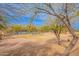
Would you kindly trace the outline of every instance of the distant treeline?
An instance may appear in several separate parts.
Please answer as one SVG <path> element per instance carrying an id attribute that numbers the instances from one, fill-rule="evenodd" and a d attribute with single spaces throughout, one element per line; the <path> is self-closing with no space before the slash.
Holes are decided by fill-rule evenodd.
<path id="1" fill-rule="evenodd" d="M 55 24 L 49 25 L 51 26 L 46 25 L 40 26 L 35 26 L 31 24 L 25 26 L 19 25 L 13 25 L 5 29 L 6 32 L 8 33 L 12 33 L 25 32 L 47 32 L 54 31 L 52 30 L 58 31 L 62 30 L 62 31 L 66 32 L 67 29 L 63 26 L 56 26 Z"/>

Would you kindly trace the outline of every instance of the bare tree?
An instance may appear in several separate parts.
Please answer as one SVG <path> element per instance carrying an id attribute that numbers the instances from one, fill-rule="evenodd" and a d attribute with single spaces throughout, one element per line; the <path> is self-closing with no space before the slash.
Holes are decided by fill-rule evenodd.
<path id="1" fill-rule="evenodd" d="M 66 25 L 73 38 L 71 42 L 70 42 L 68 47 L 66 48 L 65 55 L 69 55 L 70 53 L 70 49 L 71 51 L 76 44 L 78 40 L 78 38 L 75 33 L 71 26 L 69 17 L 68 16 L 68 9 L 67 11 L 68 6 L 66 2 L 65 7 L 65 13 L 66 15 L 65 20 L 67 21 L 67 25 Z"/>
<path id="2" fill-rule="evenodd" d="M 42 13 L 46 13 L 50 15 L 55 16 L 59 19 L 62 20 L 60 21 L 64 23 L 62 24 L 66 24 L 65 25 L 68 29 L 68 30 L 72 36 L 73 38 L 66 49 L 64 56 L 65 55 L 69 55 L 70 54 L 70 50 L 72 50 L 76 44 L 78 40 L 78 38 L 73 30 L 72 26 L 71 28 L 70 20 L 68 14 L 68 8 L 67 10 L 68 6 L 67 7 L 68 4 L 67 3 L 65 4 L 64 5 L 65 10 L 64 8 L 64 14 L 61 13 L 59 14 L 56 12 L 51 4 L 43 4 L 45 5 L 50 9 L 51 9 L 52 12 L 51 12 L 48 10 L 43 8 L 37 7 L 36 8 Z M 57 34 L 56 33 L 56 35 L 57 35 Z M 58 35 L 58 37 L 59 37 L 59 36 Z"/>

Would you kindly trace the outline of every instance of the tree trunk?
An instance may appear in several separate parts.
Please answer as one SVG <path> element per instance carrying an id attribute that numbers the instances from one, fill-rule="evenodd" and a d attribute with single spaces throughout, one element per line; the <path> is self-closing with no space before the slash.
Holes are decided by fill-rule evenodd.
<path id="1" fill-rule="evenodd" d="M 58 45 L 61 45 L 60 39 L 61 41 L 60 36 L 60 34 L 59 34 L 54 31 L 55 37 L 56 35 Z"/>
<path id="2" fill-rule="evenodd" d="M 67 26 L 69 31 L 73 38 L 69 44 L 65 51 L 65 55 L 69 55 L 70 54 L 70 50 L 72 50 L 76 44 L 78 40 L 78 38 L 75 33 L 70 26 Z"/>
<path id="3" fill-rule="evenodd" d="M 75 33 L 71 26 L 68 15 L 67 4 L 66 2 L 65 6 L 66 10 L 65 8 L 66 17 L 65 21 L 66 19 L 67 22 L 66 26 L 68 29 L 73 38 L 69 44 L 70 45 L 66 48 L 65 53 L 66 56 L 70 54 L 70 52 L 74 47 L 76 44 L 78 40 L 78 38 Z"/>
<path id="4" fill-rule="evenodd" d="M 60 35 L 57 35 L 58 43 L 58 45 L 61 45 L 61 40 L 60 42 L 61 38 L 60 40 Z"/>
<path id="5" fill-rule="evenodd" d="M 64 18 L 62 18 L 58 15 L 56 15 L 63 23 L 63 25 L 64 23 L 67 28 L 69 32 L 72 36 L 73 38 L 68 47 L 66 48 L 64 56 L 65 55 L 69 55 L 70 54 L 70 50 L 72 50 L 77 42 L 78 41 L 78 37 L 76 35 L 74 31 L 70 25 L 64 21 Z M 67 19 L 68 19 L 68 18 L 67 17 Z"/>

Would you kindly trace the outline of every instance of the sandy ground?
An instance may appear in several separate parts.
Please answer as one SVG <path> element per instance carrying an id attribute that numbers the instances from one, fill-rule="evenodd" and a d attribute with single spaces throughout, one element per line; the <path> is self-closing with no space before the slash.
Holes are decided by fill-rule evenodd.
<path id="1" fill-rule="evenodd" d="M 48 33 L 32 34 L 28 34 L 20 35 L 16 35 L 12 36 L 8 39 L 2 40 L 0 43 L 0 55 L 16 55 L 14 56 L 18 55 L 22 55 L 20 56 L 25 55 L 62 55 L 64 53 L 64 49 L 66 49 L 62 46 L 60 46 L 55 43 L 57 43 L 55 35 L 52 33 L 48 32 Z M 67 34 L 61 34 L 62 41 L 61 39 L 62 43 L 61 41 L 62 45 L 69 43 L 65 41 L 67 41 L 67 40 L 72 38 L 70 34 L 66 33 Z M 77 48 L 77 50 L 73 53 L 71 55 L 79 55 L 79 53 L 77 54 L 77 51 L 79 51 L 79 48 Z M 76 45 L 79 46 L 79 44 Z"/>
<path id="2" fill-rule="evenodd" d="M 55 37 L 54 33 L 48 32 L 44 33 L 36 34 L 27 34 L 17 35 L 11 36 L 14 38 L 18 38 L 22 39 L 20 38 L 33 41 L 40 42 L 46 41 L 52 39 L 56 39 L 56 35 Z M 61 34 L 62 41 L 63 39 L 66 40 L 71 39 L 71 35 L 68 33 L 66 34 Z"/>

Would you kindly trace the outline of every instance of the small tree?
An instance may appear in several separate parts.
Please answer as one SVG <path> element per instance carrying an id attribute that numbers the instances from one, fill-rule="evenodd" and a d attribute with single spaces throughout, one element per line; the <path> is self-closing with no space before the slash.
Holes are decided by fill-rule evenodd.
<path id="1" fill-rule="evenodd" d="M 12 27 L 11 25 L 12 31 L 17 33 L 21 31 L 23 30 L 21 29 L 23 29 L 21 25 L 13 25 Z"/>
<path id="2" fill-rule="evenodd" d="M 3 30 L 6 29 L 6 25 L 5 20 L 3 16 L 0 16 L 0 40 L 2 40 L 4 36 L 4 34 Z"/>
<path id="3" fill-rule="evenodd" d="M 36 26 L 35 26 L 31 24 L 29 25 L 27 25 L 25 29 L 27 32 L 36 32 L 37 30 Z"/>
<path id="4" fill-rule="evenodd" d="M 44 32 L 49 32 L 50 31 L 50 27 L 46 25 L 44 25 L 40 27 L 39 31 Z"/>
<path id="5" fill-rule="evenodd" d="M 51 29 L 55 35 L 58 41 L 58 44 L 61 45 L 60 39 L 61 41 L 60 35 L 63 30 L 63 26 L 62 25 L 57 23 L 57 20 L 56 20 L 50 25 Z"/>

